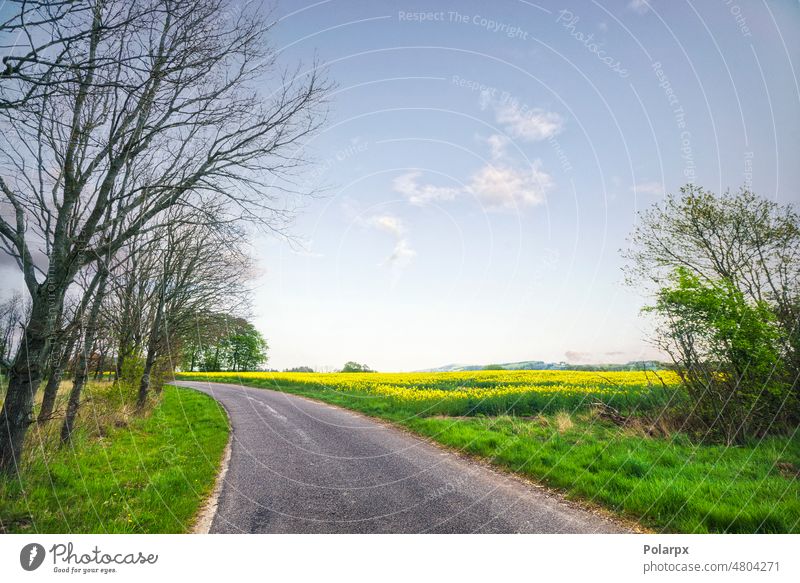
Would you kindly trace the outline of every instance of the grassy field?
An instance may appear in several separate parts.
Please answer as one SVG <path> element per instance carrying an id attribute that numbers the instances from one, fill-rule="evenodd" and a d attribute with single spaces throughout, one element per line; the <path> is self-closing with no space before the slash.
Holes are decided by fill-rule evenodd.
<path id="1" fill-rule="evenodd" d="M 190 530 L 199 508 L 212 489 L 229 432 L 226 414 L 212 398 L 190 390 L 166 387 L 151 412 L 142 417 L 133 415 L 134 394 L 103 382 L 89 385 L 81 412 L 80 423 L 71 447 L 57 447 L 59 420 L 55 419 L 42 427 L 32 426 L 19 479 L 0 481 L 0 532 L 31 533 L 180 533 Z"/>
<path id="2" fill-rule="evenodd" d="M 674 375 L 637 372 L 603 373 L 561 371 L 483 371 L 479 372 L 422 374 L 182 373 L 179 378 L 239 383 L 302 395 L 389 420 L 450 447 L 481 458 L 559 490 L 568 497 L 604 507 L 657 531 L 702 533 L 709 532 L 753 533 L 800 532 L 800 436 L 771 437 L 739 447 L 704 445 L 690 439 L 674 421 L 657 415 L 668 404 L 683 403 L 684 396 Z M 609 416 L 605 406 L 614 406 L 615 415 Z"/>

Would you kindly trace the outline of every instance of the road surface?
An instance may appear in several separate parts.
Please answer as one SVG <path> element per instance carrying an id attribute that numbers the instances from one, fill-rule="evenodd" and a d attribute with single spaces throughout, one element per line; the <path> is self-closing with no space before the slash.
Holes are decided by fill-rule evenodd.
<path id="1" fill-rule="evenodd" d="M 406 432 L 343 409 L 280 392 L 215 383 L 180 381 L 176 385 L 193 388 L 213 396 L 227 409 L 233 429 L 231 457 L 210 531 L 214 533 L 567 533 L 624 532 L 623 527 L 603 517 L 569 505 L 547 491 L 426 442 Z"/>

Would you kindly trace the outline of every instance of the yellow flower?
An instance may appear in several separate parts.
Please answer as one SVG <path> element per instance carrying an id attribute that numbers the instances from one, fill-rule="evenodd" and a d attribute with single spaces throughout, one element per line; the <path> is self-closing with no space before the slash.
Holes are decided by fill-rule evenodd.
<path id="1" fill-rule="evenodd" d="M 439 373 L 283 373 L 253 372 L 177 373 L 178 377 L 194 376 L 229 382 L 259 381 L 260 387 L 266 384 L 304 386 L 348 393 L 387 397 L 402 405 L 437 407 L 446 410 L 448 405 L 464 408 L 468 402 L 475 409 L 487 404 L 509 407 L 519 402 L 538 403 L 538 407 L 546 406 L 550 401 L 565 404 L 587 404 L 599 399 L 643 397 L 676 388 L 680 382 L 677 374 L 671 371 L 647 372 L 638 371 L 606 372 L 553 370 L 535 371 L 510 371 L 500 370 Z"/>

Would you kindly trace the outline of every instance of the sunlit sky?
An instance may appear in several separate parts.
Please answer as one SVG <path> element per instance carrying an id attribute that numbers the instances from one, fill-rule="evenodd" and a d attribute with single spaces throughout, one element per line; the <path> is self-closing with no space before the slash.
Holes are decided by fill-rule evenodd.
<path id="1" fill-rule="evenodd" d="M 284 0 L 275 7 L 272 42 L 285 66 L 318 61 L 337 85 L 330 97 L 331 112 L 324 129 L 308 143 L 306 153 L 316 161 L 301 173 L 302 185 L 325 190 L 305 203 L 292 226 L 293 242 L 260 235 L 253 243 L 261 275 L 255 283 L 254 317 L 271 345 L 269 366 L 280 369 L 301 365 L 333 369 L 353 359 L 383 371 L 422 369 L 452 363 L 480 364 L 534 359 L 577 363 L 618 362 L 659 356 L 647 341 L 651 324 L 638 312 L 647 299 L 623 285 L 621 253 L 637 212 L 690 181 L 717 192 L 749 183 L 760 194 L 782 202 L 799 201 L 800 94 L 796 74 L 800 45 L 800 5 L 795 1 L 574 1 L 567 12 L 556 2 Z"/>

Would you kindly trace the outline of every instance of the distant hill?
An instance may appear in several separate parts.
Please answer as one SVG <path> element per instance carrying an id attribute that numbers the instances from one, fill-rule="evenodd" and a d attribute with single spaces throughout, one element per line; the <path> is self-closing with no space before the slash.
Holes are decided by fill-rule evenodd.
<path id="1" fill-rule="evenodd" d="M 579 365 L 564 362 L 526 361 L 517 362 L 477 365 L 450 364 L 435 368 L 421 370 L 416 372 L 450 372 L 492 370 L 575 370 L 598 371 L 658 370 L 668 368 L 668 364 L 655 361 L 632 361 L 627 363 Z"/>

